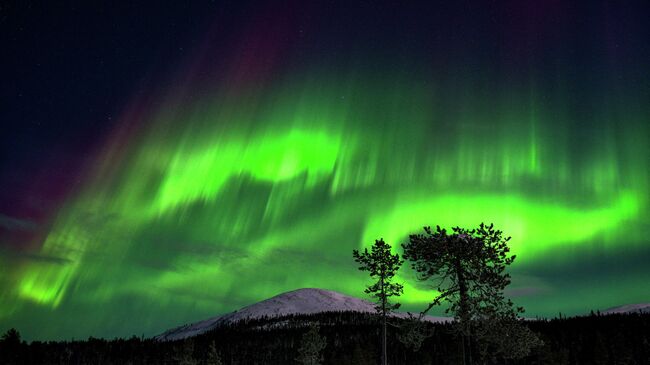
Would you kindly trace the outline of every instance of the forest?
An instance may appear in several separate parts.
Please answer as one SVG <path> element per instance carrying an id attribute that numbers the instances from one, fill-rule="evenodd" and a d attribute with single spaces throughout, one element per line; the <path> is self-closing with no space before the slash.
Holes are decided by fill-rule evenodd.
<path id="1" fill-rule="evenodd" d="M 174 341 L 158 341 L 152 338 L 105 339 L 91 338 L 84 340 L 49 342 L 35 341 L 28 343 L 20 339 L 20 333 L 15 330 L 6 331 L 0 342 L 0 363 L 5 364 L 240 364 L 296 364 L 302 339 L 312 323 L 319 323 L 319 334 L 326 340 L 322 355 L 322 364 L 378 364 L 380 355 L 380 328 L 377 315 L 365 313 L 336 312 L 311 315 L 299 315 L 241 321 L 230 325 L 225 325 L 196 337 Z M 506 360 L 502 358 L 475 358 L 477 364 L 549 364 L 640 365 L 650 363 L 650 313 L 615 314 L 603 315 L 594 312 L 590 316 L 529 320 L 525 324 L 541 338 L 543 345 L 534 349 L 528 356 L 517 360 Z M 388 333 L 388 364 L 462 364 L 458 338 L 449 323 L 427 323 L 430 335 L 417 351 L 400 342 L 399 335 L 404 319 L 391 318 Z"/>

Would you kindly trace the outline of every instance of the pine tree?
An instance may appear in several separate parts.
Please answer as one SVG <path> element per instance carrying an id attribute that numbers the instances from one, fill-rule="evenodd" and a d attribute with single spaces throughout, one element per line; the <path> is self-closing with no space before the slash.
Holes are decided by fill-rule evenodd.
<path id="1" fill-rule="evenodd" d="M 208 365 L 221 365 L 223 364 L 220 353 L 217 350 L 215 341 L 212 341 L 207 351 L 205 364 Z"/>
<path id="2" fill-rule="evenodd" d="M 12 346 L 17 346 L 21 344 L 21 336 L 19 332 L 14 328 L 10 328 L 0 339 L 0 341 L 3 345 Z"/>
<path id="3" fill-rule="evenodd" d="M 10 328 L 0 339 L 0 363 L 4 363 L 9 364 L 19 363 L 20 354 L 20 350 L 22 343 L 20 333 L 14 328 Z"/>
<path id="4" fill-rule="evenodd" d="M 304 365 L 317 365 L 322 363 L 323 359 L 322 352 L 327 345 L 325 337 L 319 334 L 319 325 L 311 325 L 309 331 L 304 334 L 301 341 L 301 345 L 298 351 L 299 355 L 296 359 L 297 362 Z"/>
<path id="5" fill-rule="evenodd" d="M 194 365 L 198 362 L 193 358 L 194 348 L 194 343 L 192 339 L 185 339 L 180 346 L 176 347 L 176 353 L 174 359 L 178 365 Z"/>
<path id="6" fill-rule="evenodd" d="M 419 350 L 423 342 L 434 334 L 434 327 L 430 326 L 430 324 L 423 321 L 424 314 L 417 317 L 414 316 L 410 313 L 408 313 L 408 318 L 404 320 L 400 326 L 400 331 L 397 336 L 398 340 L 408 348 L 409 348 L 416 352 Z"/>
<path id="7" fill-rule="evenodd" d="M 534 335 L 520 328 L 514 329 L 519 323 L 516 315 L 524 311 L 522 307 L 515 308 L 510 300 L 505 299 L 503 291 L 510 282 L 510 276 L 504 271 L 516 258 L 508 255 L 510 250 L 507 244 L 511 237 L 504 238 L 502 231 L 495 230 L 493 225 L 486 226 L 482 222 L 477 229 L 453 228 L 453 233 L 449 234 L 438 226 L 434 232 L 429 226 L 424 228 L 426 234 L 414 234 L 409 236 L 409 243 L 404 245 L 404 258 L 409 260 L 420 281 L 436 281 L 438 294 L 423 313 L 444 302 L 449 303 L 448 313 L 453 313 L 455 318 L 455 326 L 462 340 L 462 353 L 463 363 L 472 363 L 472 337 L 479 334 L 484 336 L 480 339 L 487 341 L 504 352 L 504 356 L 527 354 L 530 347 L 537 345 L 539 341 Z M 515 331 L 524 338 L 531 340 L 523 342 L 505 341 L 501 336 L 506 333 Z M 517 350 L 511 346 L 525 346 Z"/>
<path id="8" fill-rule="evenodd" d="M 400 258 L 399 254 L 392 254 L 391 250 L 391 246 L 382 239 L 376 240 L 369 253 L 367 247 L 362 254 L 357 250 L 353 250 L 353 256 L 355 261 L 360 264 L 359 270 L 365 271 L 369 271 L 371 278 L 377 278 L 377 282 L 369 286 L 365 290 L 365 294 L 372 294 L 375 298 L 377 303 L 376 310 L 381 315 L 382 321 L 382 364 L 387 365 L 387 314 L 400 307 L 399 303 L 390 304 L 390 297 L 402 295 L 403 287 L 401 284 L 392 282 L 403 261 Z"/>
<path id="9" fill-rule="evenodd" d="M 362 347 L 359 343 L 355 344 L 355 345 L 351 355 L 351 363 L 357 365 L 369 365 L 376 364 L 376 358 L 372 351 L 371 351 L 366 347 Z"/>

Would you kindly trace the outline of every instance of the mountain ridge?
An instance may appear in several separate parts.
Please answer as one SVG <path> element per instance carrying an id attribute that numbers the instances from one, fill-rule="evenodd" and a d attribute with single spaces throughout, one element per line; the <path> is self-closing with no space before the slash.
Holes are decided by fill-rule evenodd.
<path id="1" fill-rule="evenodd" d="M 365 300 L 329 290 L 316 288 L 303 288 L 283 293 L 247 306 L 232 312 L 170 329 L 153 338 L 164 341 L 183 339 L 199 335 L 221 325 L 234 323 L 241 320 L 265 317 L 273 318 L 296 314 L 312 314 L 326 312 L 346 312 L 375 313 L 375 304 Z M 424 320 L 432 322 L 446 322 L 452 319 L 445 317 L 424 316 Z M 409 316 L 409 312 L 397 312 L 390 315 L 394 317 L 405 318 Z"/>
<path id="2" fill-rule="evenodd" d="M 630 304 L 613 307 L 607 309 L 601 312 L 603 314 L 614 314 L 637 313 L 639 312 L 644 313 L 650 313 L 650 303 L 640 303 L 636 304 Z"/>
<path id="3" fill-rule="evenodd" d="M 242 320 L 264 318 L 278 318 L 289 315 L 312 314 L 328 312 L 348 312 L 371 313 L 376 312 L 374 303 L 366 300 L 325 289 L 315 288 L 302 288 L 282 293 L 277 295 L 241 308 L 232 312 L 172 328 L 154 337 L 154 339 L 161 341 L 172 341 L 200 335 L 222 325 L 232 324 Z M 642 303 L 638 304 L 630 304 L 609 308 L 600 312 L 606 315 L 632 313 L 650 313 L 650 303 Z M 430 322 L 447 322 L 453 319 L 449 317 L 427 316 L 423 319 Z M 405 318 L 409 317 L 409 312 L 396 312 L 391 314 L 392 317 Z M 416 317 L 419 313 L 411 313 Z"/>

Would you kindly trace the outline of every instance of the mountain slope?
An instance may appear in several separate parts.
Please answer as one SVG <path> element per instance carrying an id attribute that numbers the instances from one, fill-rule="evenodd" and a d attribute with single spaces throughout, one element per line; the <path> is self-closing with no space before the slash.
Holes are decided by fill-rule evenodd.
<path id="1" fill-rule="evenodd" d="M 176 340 L 195 336 L 206 332 L 222 324 L 234 323 L 240 320 L 264 317 L 280 317 L 292 314 L 311 314 L 325 312 L 341 312 L 348 311 L 368 313 L 375 312 L 375 305 L 368 301 L 328 290 L 313 288 L 304 288 L 280 294 L 228 314 L 171 329 L 155 337 L 158 340 Z M 425 320 L 433 322 L 448 321 L 450 318 L 426 316 Z M 394 313 L 395 317 L 407 317 L 408 313 Z"/>
<path id="2" fill-rule="evenodd" d="M 601 313 L 605 314 L 614 314 L 637 313 L 650 313 L 650 303 L 642 303 L 638 304 L 633 304 L 620 306 L 607 309 Z"/>

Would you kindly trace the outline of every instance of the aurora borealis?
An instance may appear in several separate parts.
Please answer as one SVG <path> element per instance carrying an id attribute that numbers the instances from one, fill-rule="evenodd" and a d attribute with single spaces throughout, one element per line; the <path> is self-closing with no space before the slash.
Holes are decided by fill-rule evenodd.
<path id="1" fill-rule="evenodd" d="M 229 4 L 186 10 L 208 24 L 190 35 L 171 40 L 191 50 L 174 58 L 158 59 L 136 91 L 125 89 L 118 117 L 102 120 L 78 153 L 61 153 L 27 169 L 19 156 L 37 143 L 24 144 L 2 159 L 2 185 L 47 186 L 48 164 L 57 159 L 69 162 L 72 176 L 40 216 L 26 213 L 23 202 L 48 194 L 5 190 L 0 219 L 0 331 L 14 325 L 29 339 L 47 339 L 151 335 L 180 324 L 225 313 L 285 291 L 303 287 L 320 287 L 362 297 L 366 276 L 357 271 L 350 252 L 381 237 L 396 247 L 424 225 L 469 226 L 492 222 L 510 236 L 515 260 L 510 296 L 532 316 L 586 313 L 590 310 L 650 301 L 650 74 L 650 32 L 644 24 L 644 11 L 597 2 L 583 7 L 556 2 L 523 5 L 515 2 L 483 7 L 460 3 L 456 5 L 400 7 L 375 3 L 273 7 Z M 404 269 L 405 292 L 400 301 L 407 310 L 421 310 L 432 295 Z M 46 135 L 65 134 L 43 149 L 78 143 L 75 136 L 63 133 L 86 122 L 69 123 L 61 113 L 39 131 Z M 8 178 L 17 170 L 30 172 L 23 182 Z M 47 140 L 15 128 L 27 140 Z M 75 99 L 62 97 L 61 104 L 81 107 Z M 97 85 L 89 81 L 80 87 L 90 94 Z M 16 104 L 6 109 L 19 115 Z"/>

